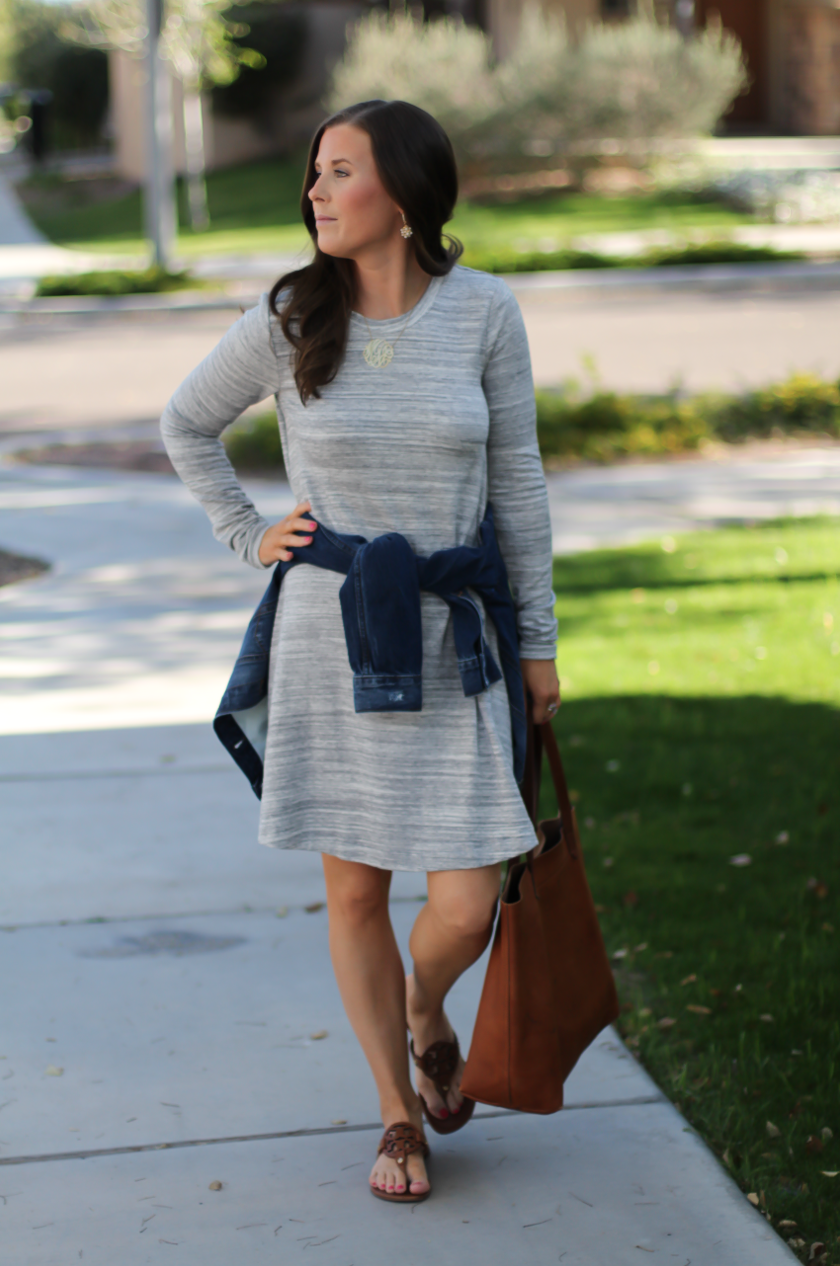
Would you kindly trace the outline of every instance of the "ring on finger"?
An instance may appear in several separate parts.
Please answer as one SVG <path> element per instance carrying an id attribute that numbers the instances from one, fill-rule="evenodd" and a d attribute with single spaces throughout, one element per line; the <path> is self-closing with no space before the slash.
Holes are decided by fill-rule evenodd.
<path id="1" fill-rule="evenodd" d="M 554 715 L 558 709 L 559 705 L 557 702 L 552 702 L 547 705 L 547 711 L 550 716 Z"/>

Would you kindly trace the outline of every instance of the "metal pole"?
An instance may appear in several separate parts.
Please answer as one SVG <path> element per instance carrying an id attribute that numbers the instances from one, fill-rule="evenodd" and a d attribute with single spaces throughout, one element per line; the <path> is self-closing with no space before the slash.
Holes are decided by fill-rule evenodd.
<path id="1" fill-rule="evenodd" d="M 148 37 L 147 48 L 148 89 L 147 94 L 147 163 L 145 193 L 145 221 L 146 235 L 152 245 L 155 264 L 165 268 L 169 264 L 177 232 L 177 223 L 172 158 L 171 79 L 167 68 L 160 57 L 159 40 L 162 23 L 162 0 L 146 0 Z"/>

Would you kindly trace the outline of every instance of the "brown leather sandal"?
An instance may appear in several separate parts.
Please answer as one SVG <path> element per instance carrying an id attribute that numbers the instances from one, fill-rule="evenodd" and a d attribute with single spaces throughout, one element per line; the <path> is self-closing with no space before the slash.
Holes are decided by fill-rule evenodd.
<path id="1" fill-rule="evenodd" d="M 433 1083 L 438 1094 L 445 1101 L 458 1065 L 460 1055 L 458 1039 L 456 1034 L 453 1041 L 440 1040 L 434 1043 L 420 1056 L 416 1054 L 412 1037 L 410 1041 L 410 1051 L 415 1064 Z M 428 1124 L 439 1134 L 448 1134 L 456 1131 L 466 1125 L 473 1113 L 475 1106 L 475 1100 L 464 1097 L 460 1108 L 457 1113 L 450 1112 L 448 1118 L 441 1118 L 432 1114 L 422 1095 L 420 1097 Z"/>
<path id="2" fill-rule="evenodd" d="M 406 1171 L 406 1157 L 419 1151 L 425 1158 L 430 1152 L 429 1145 L 419 1130 L 409 1122 L 399 1122 L 390 1126 L 383 1135 L 377 1150 L 377 1156 L 383 1152 L 388 1156 L 396 1159 L 398 1164 L 402 1166 L 406 1183 L 406 1191 L 402 1193 L 384 1191 L 372 1185 L 370 1189 L 373 1195 L 381 1199 L 395 1202 L 416 1203 L 425 1200 L 431 1193 L 431 1186 L 423 1193 L 410 1193 L 410 1180 Z"/>

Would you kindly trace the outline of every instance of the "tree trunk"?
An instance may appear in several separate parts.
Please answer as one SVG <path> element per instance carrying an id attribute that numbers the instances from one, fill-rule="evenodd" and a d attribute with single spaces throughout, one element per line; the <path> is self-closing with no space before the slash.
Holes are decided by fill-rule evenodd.
<path id="1" fill-rule="evenodd" d="M 183 112 L 185 139 L 188 197 L 190 224 L 193 231 L 207 230 L 210 223 L 207 200 L 205 177 L 205 155 L 201 92 L 185 85 L 183 96 Z"/>

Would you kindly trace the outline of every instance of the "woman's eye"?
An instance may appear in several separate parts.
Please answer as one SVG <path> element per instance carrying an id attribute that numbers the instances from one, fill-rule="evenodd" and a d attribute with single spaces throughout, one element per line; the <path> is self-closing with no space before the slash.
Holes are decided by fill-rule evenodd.
<path id="1" fill-rule="evenodd" d="M 340 169 L 335 169 L 335 175 L 338 176 L 340 175 L 343 176 L 350 174 L 346 170 Z"/>

